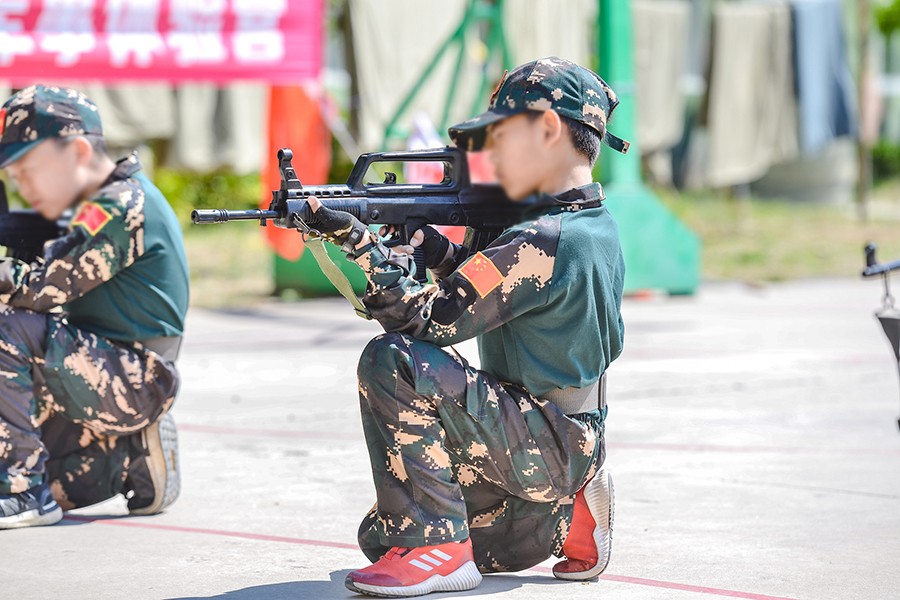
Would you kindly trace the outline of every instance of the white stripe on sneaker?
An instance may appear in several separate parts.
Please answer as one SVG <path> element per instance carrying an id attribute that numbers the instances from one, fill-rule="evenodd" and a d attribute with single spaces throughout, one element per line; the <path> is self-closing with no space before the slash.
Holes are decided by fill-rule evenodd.
<path id="1" fill-rule="evenodd" d="M 433 569 L 432 567 L 422 562 L 417 559 L 413 559 L 409 561 L 409 564 L 413 565 L 425 571 L 431 572 Z"/>
<path id="2" fill-rule="evenodd" d="M 482 576 L 473 561 L 469 561 L 452 573 L 445 576 L 437 574 L 431 576 L 417 585 L 392 587 L 388 586 L 376 586 L 353 581 L 353 591 L 377 596 L 390 597 L 406 597 L 417 596 L 434 592 L 461 591 L 471 590 L 479 585 L 482 580 Z"/>
<path id="3" fill-rule="evenodd" d="M 451 556 L 442 551 L 438 549 L 433 549 L 429 552 L 437 557 L 442 559 L 445 561 L 451 560 L 452 558 Z"/>
<path id="4" fill-rule="evenodd" d="M 440 566 L 441 565 L 445 563 L 431 556 L 427 553 L 421 555 L 421 558 L 426 561 L 436 566 Z"/>

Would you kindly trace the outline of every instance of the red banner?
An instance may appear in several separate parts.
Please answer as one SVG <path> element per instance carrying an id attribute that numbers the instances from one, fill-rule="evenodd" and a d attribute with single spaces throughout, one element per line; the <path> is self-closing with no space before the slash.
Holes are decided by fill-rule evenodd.
<path id="1" fill-rule="evenodd" d="M 318 76 L 322 59 L 323 0 L 0 0 L 0 79 L 14 85 L 23 85 L 39 81 L 78 80 L 115 81 L 142 80 L 226 82 L 241 79 L 263 80 L 270 83 L 291 84 Z"/>

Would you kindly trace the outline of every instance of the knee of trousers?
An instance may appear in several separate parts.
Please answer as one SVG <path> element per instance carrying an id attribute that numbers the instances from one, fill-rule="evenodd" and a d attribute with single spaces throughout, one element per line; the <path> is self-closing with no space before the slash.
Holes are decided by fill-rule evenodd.
<path id="1" fill-rule="evenodd" d="M 372 382 L 386 379 L 393 381 L 395 376 L 400 377 L 405 374 L 412 375 L 405 367 L 414 361 L 410 347 L 413 340 L 405 335 L 397 333 L 386 333 L 372 339 L 362 352 L 358 365 L 357 374 L 360 382 Z"/>
<path id="2" fill-rule="evenodd" d="M 38 313 L 30 310 L 5 306 L 0 305 L 0 341 L 11 344 L 20 349 L 27 350 L 30 355 L 43 355 L 46 342 L 49 315 L 42 313 Z"/>

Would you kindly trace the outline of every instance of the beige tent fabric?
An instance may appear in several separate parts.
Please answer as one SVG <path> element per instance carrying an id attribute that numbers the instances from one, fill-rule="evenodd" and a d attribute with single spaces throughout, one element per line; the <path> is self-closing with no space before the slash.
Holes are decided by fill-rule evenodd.
<path id="1" fill-rule="evenodd" d="M 175 104 L 172 86 L 168 84 L 123 84 L 111 85 L 89 84 L 78 86 L 88 97 L 96 103 L 100 111 L 105 137 L 110 145 L 122 147 L 136 145 L 150 139 L 166 139 L 172 136 L 175 131 Z"/>
<path id="2" fill-rule="evenodd" d="M 457 28 L 462 18 L 466 4 L 466 0 L 349 0 L 349 6 L 353 35 L 354 52 L 358 79 L 359 147 L 365 151 L 380 149 L 384 132 L 395 111 L 441 45 Z M 456 56 L 454 51 L 447 52 L 405 114 L 402 123 L 407 129 L 411 127 L 413 114 L 424 111 L 436 123 L 440 120 L 445 100 L 452 84 L 457 88 L 449 119 L 454 122 L 468 118 L 472 103 L 473 90 L 479 79 L 479 53 L 483 50 L 471 32 L 464 57 L 460 81 L 450 81 Z"/>
<path id="3" fill-rule="evenodd" d="M 589 67 L 596 54 L 594 36 L 598 15 L 598 4 L 596 0 L 565 0 L 565 10 L 561 10 L 559 0 L 506 0 L 504 7 L 504 27 L 512 62 L 517 65 L 548 56 L 558 56 Z"/>
<path id="4" fill-rule="evenodd" d="M 771 165 L 798 155 L 796 99 L 794 91 L 790 10 L 787 4 L 742 4 L 720 3 L 714 8 L 713 61 L 709 85 L 708 113 L 709 157 L 707 169 L 708 183 L 713 186 L 727 186 L 751 182 L 763 176 Z"/>
<path id="5" fill-rule="evenodd" d="M 221 145 L 218 155 L 222 164 L 241 174 L 257 172 L 264 161 L 276 161 L 276 156 L 265 156 L 268 116 L 269 89 L 267 85 L 251 83 L 242 83 L 229 85 L 220 95 L 218 130 L 220 134 Z"/>
<path id="6" fill-rule="evenodd" d="M 638 140 L 641 151 L 646 154 L 671 148 L 680 141 L 684 130 L 685 98 L 680 86 L 686 67 L 691 4 L 686 0 L 634 0 L 632 4 L 634 25 L 635 71 Z"/>
<path id="7" fill-rule="evenodd" d="M 180 86 L 175 90 L 176 128 L 170 142 L 170 151 L 166 163 L 170 166 L 203 172 L 227 167 L 241 174 L 259 171 L 263 160 L 267 94 L 266 87 L 260 84 L 241 83 L 222 88 L 209 84 L 196 84 Z"/>
<path id="8" fill-rule="evenodd" d="M 366 149 L 380 148 L 384 130 L 403 99 L 442 43 L 460 24 L 466 4 L 465 0 L 349 0 L 359 87 L 360 147 Z M 504 28 L 512 62 L 516 65 L 548 55 L 555 55 L 588 65 L 595 52 L 592 39 L 597 17 L 597 0 L 566 0 L 566 10 L 560 10 L 558 0 L 506 0 L 504 7 Z M 459 82 L 449 82 L 456 55 L 451 51 L 445 55 L 417 98 L 409 107 L 400 124 L 409 130 L 414 114 L 425 112 L 436 124 L 441 118 L 445 100 L 452 84 L 457 87 L 450 111 L 450 124 L 471 117 L 475 93 L 481 77 L 480 62 L 485 49 L 473 29 L 468 32 L 468 41 Z M 476 113 L 487 108 L 487 98 L 476 106 Z M 447 131 L 439 131 L 445 141 Z"/>
<path id="9" fill-rule="evenodd" d="M 194 84 L 179 87 L 175 92 L 177 115 L 176 135 L 171 139 L 167 161 L 169 165 L 197 171 L 207 171 L 215 169 L 218 165 L 216 157 L 216 135 L 212 125 L 214 121 L 219 90 L 212 84 Z"/>
<path id="10" fill-rule="evenodd" d="M 106 85 L 70 82 L 61 84 L 81 89 L 98 105 L 106 138 L 115 156 L 119 156 L 149 140 L 161 139 L 170 141 L 170 150 L 166 160 L 166 166 L 203 172 L 224 168 L 243 174 L 260 171 L 262 161 L 270 158 L 263 156 L 266 132 L 268 89 L 266 85 L 254 83 L 237 83 L 221 88 L 208 84 L 193 84 L 174 87 L 168 84 L 126 84 Z M 141 153 L 147 168 L 153 167 L 148 148 L 144 147 Z M 9 97 L 12 89 L 0 87 L 3 100 Z"/>

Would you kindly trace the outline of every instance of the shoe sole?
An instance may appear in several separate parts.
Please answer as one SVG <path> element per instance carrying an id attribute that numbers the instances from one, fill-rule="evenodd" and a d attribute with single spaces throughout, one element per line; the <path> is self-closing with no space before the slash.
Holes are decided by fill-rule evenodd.
<path id="1" fill-rule="evenodd" d="M 553 571 L 553 575 L 559 579 L 580 581 L 595 578 L 604 572 L 610 562 L 615 509 L 614 487 L 611 475 L 603 468 L 599 473 L 589 482 L 584 491 L 585 500 L 592 517 L 595 522 L 595 527 L 592 533 L 595 544 L 598 550 L 598 560 L 596 565 L 589 570 L 578 572 L 561 572 Z M 606 524 L 605 533 L 601 523 Z"/>
<path id="2" fill-rule="evenodd" d="M 151 515 L 160 512 L 173 503 L 180 493 L 180 474 L 178 454 L 177 431 L 174 419 L 168 412 L 155 423 L 142 432 L 143 440 L 150 454 L 146 457 L 146 463 L 154 489 L 154 501 L 148 506 L 130 510 L 130 514 L 141 515 Z"/>
<path id="3" fill-rule="evenodd" d="M 483 577 L 473 561 L 469 561 L 447 576 L 435 575 L 424 581 L 413 586 L 395 587 L 374 586 L 355 582 L 349 579 L 345 580 L 345 586 L 350 590 L 362 594 L 380 597 L 412 597 L 437 592 L 444 592 L 465 591 L 473 589 L 481 583 Z"/>
<path id="4" fill-rule="evenodd" d="M 63 517 L 63 512 L 60 506 L 54 500 L 51 505 L 47 505 L 41 509 L 35 509 L 7 517 L 0 518 L 0 530 L 52 525 L 60 521 Z"/>

